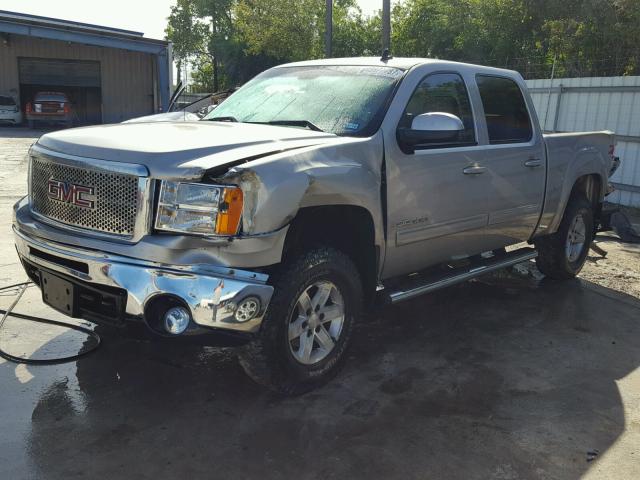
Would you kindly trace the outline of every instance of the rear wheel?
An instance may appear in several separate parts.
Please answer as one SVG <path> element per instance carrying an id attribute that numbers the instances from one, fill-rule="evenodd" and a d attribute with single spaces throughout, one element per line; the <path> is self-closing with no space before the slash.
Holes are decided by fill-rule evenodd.
<path id="1" fill-rule="evenodd" d="M 334 376 L 342 365 L 356 319 L 360 315 L 362 300 L 362 288 L 358 271 L 353 263 L 345 254 L 330 248 L 317 248 L 304 253 L 291 262 L 285 264 L 282 270 L 273 276 L 274 294 L 259 332 L 254 340 L 239 351 L 240 363 L 252 379 L 280 393 L 292 395 L 303 393 L 321 385 Z"/>
<path id="2" fill-rule="evenodd" d="M 28 128 L 30 129 L 34 129 L 35 125 L 35 121 L 33 120 L 28 120 Z"/>
<path id="3" fill-rule="evenodd" d="M 538 269 L 548 277 L 556 279 L 569 279 L 575 277 L 583 267 L 587 257 L 594 234 L 594 225 L 593 208 L 591 203 L 583 194 L 578 194 L 571 197 L 558 230 L 555 234 L 540 238 L 536 243 L 539 255 L 536 260 Z"/>

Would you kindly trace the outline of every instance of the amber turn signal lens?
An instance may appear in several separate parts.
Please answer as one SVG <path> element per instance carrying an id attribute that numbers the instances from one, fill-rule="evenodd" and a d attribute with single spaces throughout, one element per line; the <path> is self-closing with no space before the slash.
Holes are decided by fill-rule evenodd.
<path id="1" fill-rule="evenodd" d="M 224 189 L 223 201 L 221 202 L 217 216 L 216 227 L 216 234 L 221 235 L 235 235 L 238 231 L 243 208 L 243 193 L 241 189 L 237 187 L 233 187 Z"/>

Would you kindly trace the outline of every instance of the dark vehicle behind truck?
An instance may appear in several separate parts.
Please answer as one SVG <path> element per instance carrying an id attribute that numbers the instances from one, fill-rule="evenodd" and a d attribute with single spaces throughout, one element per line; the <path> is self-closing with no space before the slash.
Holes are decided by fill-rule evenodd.
<path id="1" fill-rule="evenodd" d="M 59 92 L 38 92 L 31 102 L 27 103 L 25 111 L 28 124 L 31 129 L 37 125 L 43 123 L 50 123 L 61 124 L 69 127 L 73 126 L 73 111 L 72 104 L 69 98 L 66 94 Z"/>

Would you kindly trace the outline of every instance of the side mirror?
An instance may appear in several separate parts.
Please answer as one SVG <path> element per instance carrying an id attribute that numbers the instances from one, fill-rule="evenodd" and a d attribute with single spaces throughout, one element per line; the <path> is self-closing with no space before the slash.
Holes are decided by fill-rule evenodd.
<path id="1" fill-rule="evenodd" d="M 196 114 L 199 118 L 203 118 L 207 115 L 217 107 L 217 105 L 209 105 L 207 106 L 202 108 L 197 111 Z"/>
<path id="2" fill-rule="evenodd" d="M 412 119 L 411 128 L 398 128 L 398 140 L 402 149 L 411 150 L 418 145 L 441 144 L 456 141 L 463 130 L 464 132 L 464 125 L 460 118 L 452 114 L 441 112 L 431 112 L 418 115 Z"/>

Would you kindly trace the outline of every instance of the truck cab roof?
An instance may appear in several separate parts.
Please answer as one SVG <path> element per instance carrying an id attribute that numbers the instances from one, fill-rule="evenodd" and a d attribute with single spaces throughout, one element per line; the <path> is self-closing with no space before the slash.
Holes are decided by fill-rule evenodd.
<path id="1" fill-rule="evenodd" d="M 352 66 L 391 67 L 403 70 L 408 70 L 417 66 L 432 64 L 437 64 L 460 71 L 465 69 L 469 69 L 480 72 L 512 77 L 513 76 L 519 76 L 518 72 L 511 70 L 459 62 L 449 61 L 440 59 L 409 57 L 394 57 L 384 60 L 380 57 L 345 57 L 343 58 L 333 58 L 312 60 L 288 63 L 280 65 L 274 68 L 283 68 L 297 66 Z"/>

